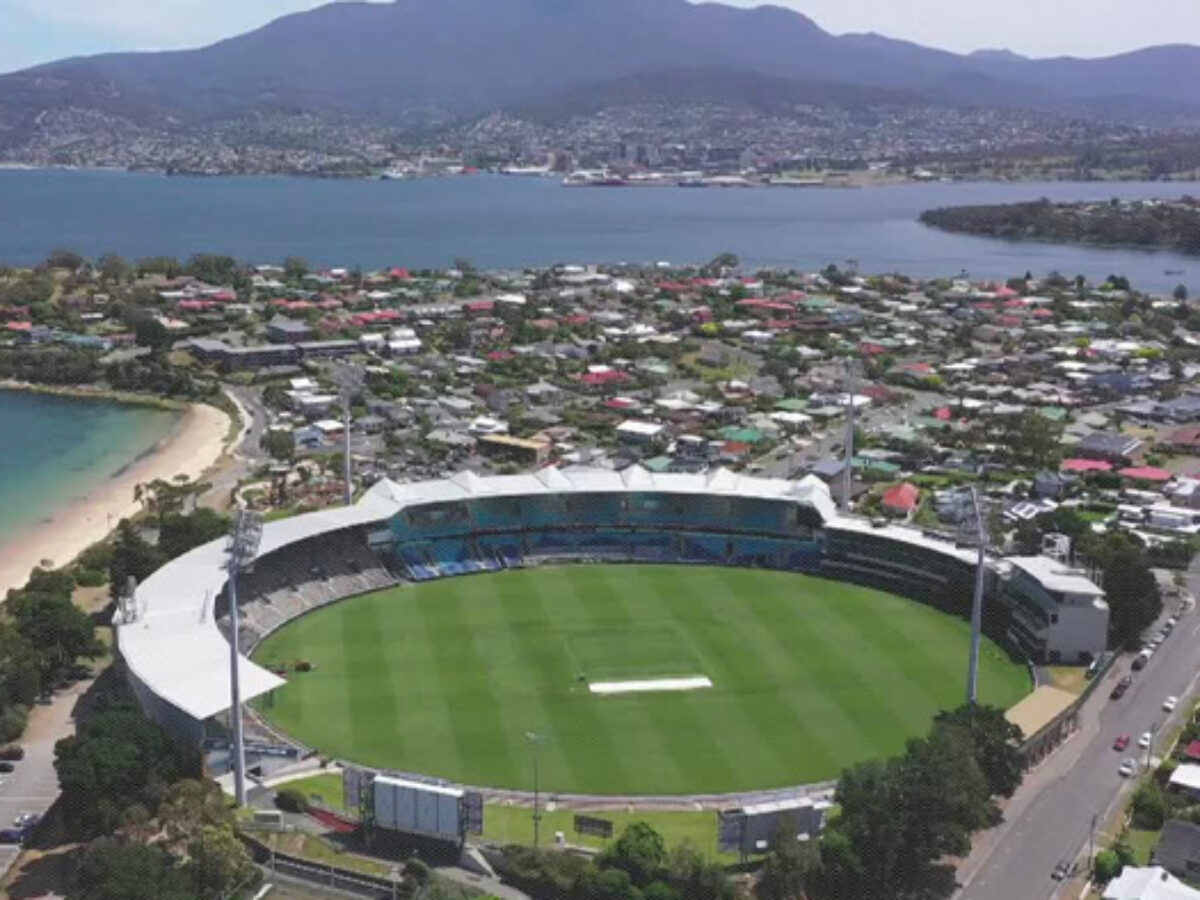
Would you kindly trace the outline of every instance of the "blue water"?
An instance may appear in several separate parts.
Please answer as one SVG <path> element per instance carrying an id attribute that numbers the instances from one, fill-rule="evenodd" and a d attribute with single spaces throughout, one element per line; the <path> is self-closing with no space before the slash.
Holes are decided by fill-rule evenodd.
<path id="1" fill-rule="evenodd" d="M 198 251 L 224 252 L 250 262 L 277 262 L 294 253 L 317 263 L 373 268 L 387 265 L 442 266 L 461 256 L 484 268 L 572 262 L 700 262 L 729 250 L 748 264 L 794 266 L 809 269 L 853 259 L 864 272 L 900 271 L 924 276 L 955 275 L 964 270 L 977 278 L 1055 271 L 1097 278 L 1123 273 L 1142 289 L 1167 292 L 1182 281 L 1200 296 L 1200 260 L 1171 253 L 1018 243 L 948 234 L 923 227 L 915 219 L 923 209 L 945 205 L 1018 201 L 1043 197 L 1063 200 L 1178 196 L 1200 192 L 1200 185 L 1140 183 L 928 184 L 866 189 L 757 189 L 563 188 L 556 180 L 494 176 L 457 177 L 422 181 L 344 181 L 279 178 L 180 178 L 112 172 L 0 171 L 0 262 L 33 264 L 58 246 L 93 255 L 111 251 L 130 257 L 164 254 L 186 257 Z M 1184 276 L 1164 274 L 1168 270 L 1185 269 Z"/>
<path id="2" fill-rule="evenodd" d="M 54 510 L 88 493 L 116 474 L 167 437 L 178 420 L 176 413 L 92 399 L 81 399 L 0 389 L 0 553 L 5 542 L 23 527 L 35 525 L 53 514 Z"/>

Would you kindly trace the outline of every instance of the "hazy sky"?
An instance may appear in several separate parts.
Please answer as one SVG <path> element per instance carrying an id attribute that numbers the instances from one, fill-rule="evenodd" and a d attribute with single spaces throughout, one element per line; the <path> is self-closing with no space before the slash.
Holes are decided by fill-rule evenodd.
<path id="1" fill-rule="evenodd" d="M 1154 44 L 1180 42 L 1200 44 L 1200 0 L 891 0 L 776 0 L 780 4 L 801 10 L 831 32 L 870 31 L 957 51 L 1001 47 L 1036 56 L 1061 55 L 1098 56 Z M 281 14 L 320 5 L 321 0 L 0 0 L 0 72 L 66 56 L 129 49 L 156 49 L 197 46 L 256 27 Z M 740 6 L 757 5 L 755 0 L 728 0 Z"/>

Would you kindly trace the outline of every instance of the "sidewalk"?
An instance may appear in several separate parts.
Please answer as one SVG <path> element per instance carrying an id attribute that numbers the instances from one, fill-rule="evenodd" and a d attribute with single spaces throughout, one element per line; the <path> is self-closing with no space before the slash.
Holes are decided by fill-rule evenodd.
<path id="1" fill-rule="evenodd" d="M 988 860 L 997 847 L 1022 817 L 1029 805 L 1048 786 L 1062 779 L 1070 772 L 1087 746 L 1100 733 L 1099 716 L 1108 699 L 1108 692 L 1101 689 L 1093 692 L 1079 712 L 1080 727 L 1068 737 L 1066 741 L 1035 767 L 1027 772 L 1021 785 L 1011 798 L 1000 805 L 1004 820 L 997 826 L 981 834 L 969 854 L 958 866 L 958 881 L 960 885 L 968 884 Z M 954 896 L 962 896 L 961 886 Z"/>

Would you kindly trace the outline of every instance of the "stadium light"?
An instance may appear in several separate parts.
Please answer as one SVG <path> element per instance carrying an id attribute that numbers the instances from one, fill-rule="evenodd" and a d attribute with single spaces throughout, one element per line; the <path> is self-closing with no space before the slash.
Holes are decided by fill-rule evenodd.
<path id="1" fill-rule="evenodd" d="M 844 441 L 844 458 L 843 485 L 839 508 L 841 513 L 848 514 L 853 482 L 853 466 L 856 420 L 856 361 L 848 358 L 845 365 L 845 386 L 848 402 L 846 433 Z"/>
<path id="2" fill-rule="evenodd" d="M 352 365 L 348 363 L 336 367 L 333 380 L 340 386 L 343 409 L 344 446 L 343 451 L 344 501 L 346 506 L 350 506 L 353 501 L 351 446 L 351 406 L 353 398 L 362 388 L 362 377 L 359 371 Z"/>
<path id="3" fill-rule="evenodd" d="M 244 508 L 239 508 L 236 514 L 227 552 L 226 569 L 229 575 L 228 583 L 229 611 L 231 627 L 230 642 L 230 714 L 233 736 L 232 765 L 234 776 L 236 802 L 238 806 L 244 806 L 246 801 L 245 778 L 245 750 L 240 689 L 239 646 L 239 619 L 237 587 L 239 573 L 251 570 L 261 541 L 263 521 L 258 514 Z"/>
<path id="4" fill-rule="evenodd" d="M 978 672 L 982 622 L 982 613 L 988 539 L 977 489 L 972 485 L 971 494 L 978 550 L 971 620 L 971 636 L 967 693 L 967 701 L 972 706 L 976 705 L 978 692 Z"/>
<path id="5" fill-rule="evenodd" d="M 535 849 L 539 846 L 541 811 L 540 813 L 539 766 L 540 746 L 547 740 L 544 736 L 535 732 L 525 732 L 525 738 L 533 746 L 533 769 L 534 801 L 533 810 L 534 844 Z"/>

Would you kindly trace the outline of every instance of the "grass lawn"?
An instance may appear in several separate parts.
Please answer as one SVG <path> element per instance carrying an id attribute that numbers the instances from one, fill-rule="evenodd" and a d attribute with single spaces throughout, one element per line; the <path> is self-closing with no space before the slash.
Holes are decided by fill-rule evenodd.
<path id="1" fill-rule="evenodd" d="M 709 860 L 724 862 L 737 862 L 737 854 L 721 854 L 717 852 L 717 812 L 647 812 L 558 810 L 542 811 L 540 836 L 543 846 L 552 846 L 555 832 L 562 831 L 568 844 L 602 849 L 607 842 L 599 838 L 575 834 L 573 825 L 575 814 L 580 813 L 614 822 L 614 840 L 628 824 L 639 821 L 647 823 L 662 835 L 669 849 L 687 840 Z M 532 809 L 526 808 L 487 804 L 484 817 L 484 839 L 498 843 L 533 845 Z"/>
<path id="2" fill-rule="evenodd" d="M 266 717 L 321 752 L 372 766 L 427 773 L 467 784 L 529 789 L 534 757 L 525 734 L 539 732 L 541 788 L 548 793 L 677 794 L 777 787 L 832 778 L 853 761 L 899 753 L 907 739 L 926 730 L 934 713 L 960 703 L 969 639 L 968 624 L 917 603 L 877 591 L 806 576 L 763 570 L 657 565 L 554 566 L 440 580 L 353 599 L 302 618 L 268 638 L 254 656 L 270 666 L 305 660 L 315 665 L 259 704 Z M 981 663 L 982 700 L 1007 708 L 1028 693 L 1027 672 L 988 642 Z M 597 697 L 584 680 L 665 676 L 707 675 L 714 688 L 688 692 Z"/>
<path id="3" fill-rule="evenodd" d="M 1126 838 L 1135 855 L 1136 865 L 1145 866 L 1149 864 L 1151 856 L 1160 835 L 1160 831 L 1151 831 L 1135 829 L 1129 829 L 1126 834 Z"/>
<path id="4" fill-rule="evenodd" d="M 669 848 L 688 840 L 707 857 L 722 861 L 736 861 L 736 855 L 719 854 L 716 850 L 717 817 L 715 812 L 688 811 L 644 812 L 605 811 L 585 813 L 613 821 L 615 837 L 628 823 L 641 820 L 653 826 L 665 839 Z M 532 809 L 498 804 L 487 804 L 486 808 L 484 839 L 498 843 L 518 843 L 533 845 Z M 306 797 L 317 799 L 326 806 L 339 812 L 344 811 L 342 778 L 340 774 L 324 773 L 289 782 L 282 787 L 301 791 Z M 582 810 L 543 810 L 541 837 L 549 844 L 556 831 L 563 831 L 569 843 L 601 849 L 606 842 L 598 838 L 575 834 L 573 830 L 574 815 Z"/>

